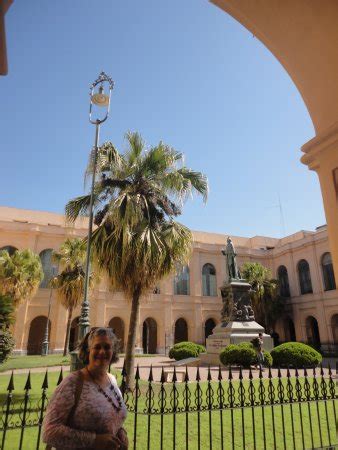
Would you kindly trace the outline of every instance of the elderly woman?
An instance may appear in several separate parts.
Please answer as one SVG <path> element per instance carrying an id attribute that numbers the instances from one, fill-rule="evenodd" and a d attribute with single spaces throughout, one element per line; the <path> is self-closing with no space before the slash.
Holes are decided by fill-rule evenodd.
<path id="1" fill-rule="evenodd" d="M 126 433 L 122 426 L 126 416 L 126 407 L 114 376 L 108 373 L 109 365 L 117 360 L 118 340 L 110 328 L 93 328 L 85 337 L 79 347 L 79 357 L 86 366 L 79 371 L 74 372 L 64 379 L 55 391 L 49 404 L 44 422 L 43 439 L 51 448 L 62 449 L 125 449 L 129 446 Z"/>

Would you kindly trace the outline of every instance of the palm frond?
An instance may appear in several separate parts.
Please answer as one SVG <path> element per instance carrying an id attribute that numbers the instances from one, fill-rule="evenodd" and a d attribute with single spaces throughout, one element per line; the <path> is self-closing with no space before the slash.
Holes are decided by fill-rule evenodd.
<path id="1" fill-rule="evenodd" d="M 202 195 L 204 202 L 208 201 L 207 200 L 208 194 L 208 182 L 207 177 L 200 172 L 193 171 L 193 170 L 186 167 L 184 167 L 178 170 L 178 171 L 182 176 L 185 181 L 189 181 L 191 191 L 195 190 L 198 193 Z"/>
<path id="2" fill-rule="evenodd" d="M 90 196 L 88 193 L 87 195 L 83 195 L 75 198 L 71 200 L 66 204 L 65 209 L 66 220 L 70 222 L 75 222 L 76 219 L 80 216 L 84 216 L 88 215 L 88 213 L 90 202 Z"/>
<path id="3" fill-rule="evenodd" d="M 129 145 L 126 155 L 127 159 L 127 163 L 131 166 L 134 164 L 141 155 L 145 147 L 145 143 L 141 136 L 138 132 L 134 132 L 128 131 L 125 135 L 125 139 L 126 139 Z"/>
<path id="4" fill-rule="evenodd" d="M 0 295 L 10 296 L 15 306 L 21 302 L 33 296 L 36 292 L 40 283 L 44 277 L 40 258 L 29 249 L 15 251 L 13 255 L 11 255 L 5 250 L 0 252 Z"/>
<path id="5" fill-rule="evenodd" d="M 114 174 L 119 172 L 123 168 L 124 164 L 124 158 L 109 140 L 101 145 L 98 149 L 96 170 L 96 174 L 101 174 L 107 172 Z M 95 153 L 95 148 L 93 148 L 90 153 L 89 160 L 85 174 L 85 186 L 93 174 L 94 169 Z"/>

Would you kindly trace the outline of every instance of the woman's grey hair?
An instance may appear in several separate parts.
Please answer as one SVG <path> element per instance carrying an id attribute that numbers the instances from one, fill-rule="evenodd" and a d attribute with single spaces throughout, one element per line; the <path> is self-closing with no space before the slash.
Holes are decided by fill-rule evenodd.
<path id="1" fill-rule="evenodd" d="M 111 328 L 97 327 L 99 328 L 92 328 L 86 335 L 80 343 L 78 347 L 79 351 L 79 358 L 86 366 L 89 362 L 89 350 L 91 346 L 94 339 L 98 336 L 105 336 L 109 338 L 111 342 L 112 346 L 112 350 L 113 354 L 110 363 L 118 362 L 118 352 L 120 345 L 119 339 L 116 336 Z"/>

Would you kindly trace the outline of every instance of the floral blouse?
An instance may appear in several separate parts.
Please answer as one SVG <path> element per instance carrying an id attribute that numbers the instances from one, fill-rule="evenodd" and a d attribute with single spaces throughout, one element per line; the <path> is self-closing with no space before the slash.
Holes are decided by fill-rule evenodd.
<path id="1" fill-rule="evenodd" d="M 127 411 L 115 378 L 112 374 L 108 374 L 109 378 L 122 405 L 121 409 L 117 411 L 98 388 L 94 382 L 85 380 L 78 404 L 70 424 L 67 421 L 71 409 L 75 402 L 75 394 L 77 379 L 77 375 L 72 373 L 62 381 L 55 391 L 49 403 L 44 421 L 43 430 L 43 440 L 54 447 L 58 450 L 67 449 L 93 449 L 96 434 L 108 433 L 115 435 L 124 422 Z M 113 391 L 108 386 L 105 391 L 113 401 L 116 407 L 120 408 L 119 403 Z"/>

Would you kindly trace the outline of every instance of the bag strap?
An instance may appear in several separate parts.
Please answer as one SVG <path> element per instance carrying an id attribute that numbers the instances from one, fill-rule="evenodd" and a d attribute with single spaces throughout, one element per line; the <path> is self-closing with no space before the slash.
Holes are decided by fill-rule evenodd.
<path id="1" fill-rule="evenodd" d="M 82 391 L 84 382 L 84 376 L 81 370 L 80 370 L 76 372 L 77 379 L 76 382 L 75 397 L 75 401 L 69 413 L 66 423 L 68 426 L 71 421 L 73 417 L 81 396 Z"/>

